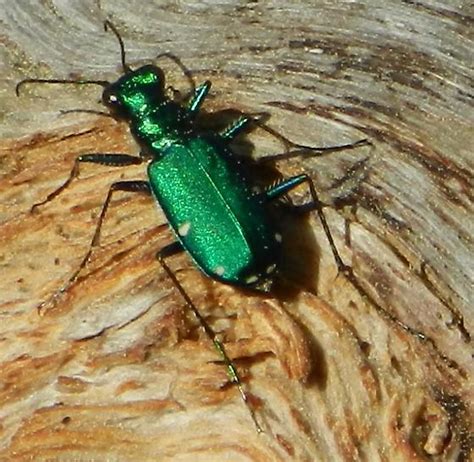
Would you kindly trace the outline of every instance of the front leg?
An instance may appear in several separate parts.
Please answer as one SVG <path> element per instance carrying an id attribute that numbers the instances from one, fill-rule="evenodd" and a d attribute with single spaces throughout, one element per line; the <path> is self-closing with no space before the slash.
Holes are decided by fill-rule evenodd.
<path id="1" fill-rule="evenodd" d="M 141 164 L 145 160 L 142 158 L 133 156 L 126 154 L 100 153 L 90 153 L 88 154 L 84 154 L 76 158 L 72 169 L 66 181 L 54 191 L 47 196 L 45 200 L 35 204 L 31 207 L 30 212 L 34 212 L 39 207 L 51 201 L 68 187 L 74 178 L 78 177 L 81 163 L 93 163 L 107 166 L 122 167 Z"/>

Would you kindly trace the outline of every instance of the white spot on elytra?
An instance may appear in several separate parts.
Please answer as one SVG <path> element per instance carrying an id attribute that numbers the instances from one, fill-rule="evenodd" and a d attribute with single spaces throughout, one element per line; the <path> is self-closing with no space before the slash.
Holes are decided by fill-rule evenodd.
<path id="1" fill-rule="evenodd" d="M 282 235 L 279 233 L 275 233 L 274 237 L 277 242 L 281 243 L 282 241 Z"/>
<path id="2" fill-rule="evenodd" d="M 248 276 L 245 281 L 246 281 L 246 283 L 250 284 L 254 283 L 258 281 L 258 277 L 255 275 L 250 275 L 252 276 Z"/>
<path id="3" fill-rule="evenodd" d="M 274 272 L 276 268 L 276 264 L 273 264 L 269 265 L 266 269 L 266 273 L 269 274 L 270 274 Z"/>
<path id="4" fill-rule="evenodd" d="M 225 268 L 222 266 L 217 266 L 214 271 L 218 276 L 222 276 L 225 272 Z"/>
<path id="5" fill-rule="evenodd" d="M 185 237 L 188 233 L 191 227 L 191 223 L 189 222 L 184 222 L 184 223 L 180 225 L 178 229 L 178 233 L 180 236 Z"/>

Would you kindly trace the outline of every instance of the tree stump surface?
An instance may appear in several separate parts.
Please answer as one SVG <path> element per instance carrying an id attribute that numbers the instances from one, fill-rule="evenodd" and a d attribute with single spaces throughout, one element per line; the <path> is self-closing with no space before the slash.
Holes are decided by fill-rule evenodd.
<path id="1" fill-rule="evenodd" d="M 473 10 L 469 2 L 370 0 L 358 2 L 219 1 L 1 1 L 1 36 L 0 249 L 0 461 L 223 461 L 353 461 L 470 461 L 473 440 L 472 333 L 473 248 L 472 244 Z M 355 276 L 339 275 L 317 215 L 282 220 L 285 249 L 284 279 L 269 296 L 252 294 L 203 277 L 185 254 L 169 259 L 172 269 L 235 360 L 263 433 L 258 435 L 247 410 L 213 348 L 154 257 L 158 249 L 174 240 L 161 213 L 149 198 L 123 193 L 115 196 L 104 224 L 102 239 L 77 281 L 38 314 L 37 307 L 59 291 L 86 254 L 107 190 L 115 180 L 146 178 L 143 166 L 121 169 L 90 165 L 59 195 L 31 213 L 32 205 L 42 201 L 65 181 L 78 155 L 91 152 L 138 152 L 125 124 L 93 114 L 60 114 L 60 109 L 100 109 L 100 88 L 91 86 L 25 85 L 17 98 L 14 85 L 23 78 L 83 78 L 115 80 L 120 73 L 118 44 L 113 34 L 102 29 L 107 17 L 122 33 L 130 66 L 138 66 L 164 51 L 179 56 L 198 84 L 209 78 L 214 84 L 205 105 L 206 117 L 218 125 L 229 118 L 226 109 L 272 115 L 266 123 L 295 142 L 326 147 L 368 138 L 373 145 L 323 156 L 283 161 L 277 165 L 283 176 L 307 172 L 316 183 L 338 249 Z M 238 141 L 236 149 L 258 157 L 283 151 L 286 146 L 258 128 Z M 160 60 L 169 84 L 185 96 L 190 84 L 174 62 Z M 303 187 L 291 195 L 298 204 L 309 198 Z"/>

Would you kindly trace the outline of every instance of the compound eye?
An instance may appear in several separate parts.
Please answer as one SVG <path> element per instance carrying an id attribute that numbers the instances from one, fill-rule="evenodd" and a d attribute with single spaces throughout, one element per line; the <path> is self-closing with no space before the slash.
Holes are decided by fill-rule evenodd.
<path id="1" fill-rule="evenodd" d="M 106 96 L 106 100 L 107 104 L 114 105 L 116 105 L 118 102 L 118 97 L 113 93 L 111 93 Z"/>
<path id="2" fill-rule="evenodd" d="M 104 91 L 102 96 L 102 100 L 104 104 L 110 107 L 117 107 L 120 103 L 119 99 L 116 93 L 109 88 Z"/>

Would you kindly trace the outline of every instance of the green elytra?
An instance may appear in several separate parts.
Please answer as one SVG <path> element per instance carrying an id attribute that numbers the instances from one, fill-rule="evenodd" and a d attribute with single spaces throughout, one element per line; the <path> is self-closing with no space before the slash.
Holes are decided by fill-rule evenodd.
<path id="1" fill-rule="evenodd" d="M 339 270 L 347 270 L 337 251 L 311 179 L 305 174 L 289 178 L 261 192 L 255 192 L 250 181 L 246 179 L 236 157 L 229 146 L 233 139 L 253 121 L 250 117 L 240 117 L 234 124 L 222 131 L 202 133 L 196 127 L 195 118 L 210 88 L 209 81 L 196 88 L 186 105 L 166 97 L 163 73 L 156 65 L 146 65 L 132 71 L 125 61 L 125 50 L 119 33 L 110 22 L 106 21 L 103 26 L 111 29 L 119 41 L 124 74 L 114 83 L 101 80 L 24 79 L 16 87 L 17 96 L 21 86 L 27 83 L 53 83 L 96 84 L 104 87 L 102 101 L 111 111 L 112 117 L 128 120 L 131 132 L 141 147 L 140 157 L 125 154 L 95 153 L 81 155 L 76 159 L 69 178 L 43 201 L 33 206 L 32 210 L 50 201 L 66 188 L 79 172 L 79 164 L 86 162 L 119 167 L 148 162 L 148 181 L 120 181 L 112 184 L 103 205 L 89 250 L 77 269 L 62 288 L 40 305 L 40 309 L 50 301 L 54 302 L 76 279 L 89 260 L 93 249 L 99 242 L 101 226 L 113 193 L 118 190 L 152 194 L 164 212 L 177 240 L 177 244 L 171 244 L 157 253 L 158 260 L 218 350 L 226 366 L 231 381 L 236 384 L 258 430 L 262 431 L 249 404 L 236 368 L 212 329 L 187 294 L 164 260 L 183 248 L 204 273 L 214 279 L 233 285 L 247 287 L 267 292 L 278 271 L 282 235 L 268 214 L 270 203 L 302 183 L 308 184 L 312 199 L 308 207 L 318 212 Z M 370 144 L 366 139 L 354 143 L 330 147 L 316 148 L 292 143 L 297 149 L 265 158 L 266 161 L 279 160 L 306 154 L 317 155 Z M 106 112 L 82 111 L 110 115 Z"/>

